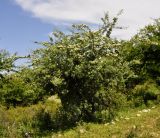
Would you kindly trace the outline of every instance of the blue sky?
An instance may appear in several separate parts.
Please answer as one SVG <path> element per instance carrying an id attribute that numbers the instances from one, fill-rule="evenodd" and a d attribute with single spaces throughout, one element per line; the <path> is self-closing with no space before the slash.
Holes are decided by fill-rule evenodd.
<path id="1" fill-rule="evenodd" d="M 11 52 L 11 53 L 18 52 L 19 55 L 24 55 L 28 54 L 31 50 L 40 47 L 32 42 L 37 41 L 43 41 L 48 39 L 48 34 L 54 30 L 57 29 L 65 30 L 70 23 L 79 22 L 87 22 L 91 24 L 100 24 L 100 19 L 104 14 L 104 12 L 109 11 L 111 16 L 114 16 L 120 9 L 124 9 L 124 12 L 119 21 L 119 25 L 128 27 L 128 30 L 115 31 L 112 36 L 124 39 L 128 39 L 136 33 L 139 29 L 152 22 L 152 18 L 160 18 L 160 10 L 159 6 L 160 4 L 160 0 L 0 0 L 0 49 L 5 49 Z"/>
<path id="2" fill-rule="evenodd" d="M 18 52 L 19 55 L 24 55 L 28 54 L 31 50 L 39 47 L 38 45 L 33 42 L 36 41 L 40 41 L 47 40 L 49 32 L 51 32 L 55 27 L 53 24 L 45 23 L 41 21 L 41 20 L 37 18 L 33 18 L 29 13 L 24 11 L 17 5 L 12 1 L 10 0 L 0 0 L 0 49 L 5 49 L 12 53 Z"/>

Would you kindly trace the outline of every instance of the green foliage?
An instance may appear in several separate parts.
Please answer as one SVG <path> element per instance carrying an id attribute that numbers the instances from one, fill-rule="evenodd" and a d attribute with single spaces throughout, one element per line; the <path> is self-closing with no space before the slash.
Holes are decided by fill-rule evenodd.
<path id="1" fill-rule="evenodd" d="M 155 79 L 160 76 L 160 62 L 159 64 L 160 56 L 160 20 L 158 19 L 154 21 L 156 22 L 155 23 L 147 26 L 143 29 L 134 37 L 133 37 L 129 43 L 129 47 L 131 47 L 127 50 L 130 51 L 128 57 L 127 56 L 128 60 L 132 63 L 130 64 L 131 68 L 135 71 L 135 73 L 139 75 L 139 77 L 143 79 L 143 80 L 147 80 L 149 78 Z"/>
<path id="2" fill-rule="evenodd" d="M 53 121 L 51 115 L 52 114 L 46 111 L 45 110 L 44 108 L 43 108 L 39 110 L 34 118 L 35 118 L 34 121 L 35 119 L 34 126 L 38 128 L 40 132 L 45 131 L 51 131 L 52 129 Z"/>
<path id="3" fill-rule="evenodd" d="M 148 101 L 154 101 L 155 103 L 158 102 L 158 95 L 160 94 L 159 89 L 160 89 L 158 85 L 154 82 L 152 81 L 148 81 L 143 84 L 136 85 L 136 86 L 133 90 L 133 101 L 134 99 L 135 106 L 139 106 L 144 104 L 148 106 L 150 104 L 152 104 Z"/>
<path id="4" fill-rule="evenodd" d="M 117 22 L 120 15 L 122 14 L 123 10 L 120 10 L 117 15 L 118 16 L 114 17 L 110 22 L 109 14 L 107 12 L 104 17 L 105 18 L 101 18 L 102 22 L 103 22 L 102 31 L 106 36 L 106 37 L 110 38 L 111 32 L 112 34 L 113 29 L 125 29 L 122 27 L 117 26 Z"/>
<path id="5" fill-rule="evenodd" d="M 43 99 L 42 96 L 42 92 L 44 91 L 40 88 L 42 87 L 38 87 L 38 83 L 36 83 L 33 81 L 32 80 L 31 74 L 33 73 L 28 69 L 22 69 L 24 70 L 18 73 L 14 73 L 6 76 L 5 75 L 2 81 L 1 79 L 0 96 L 1 97 L 0 100 L 1 104 L 2 104 L 8 107 L 8 108 L 11 106 L 15 107 L 18 106 L 24 106 L 37 103 L 39 101 Z"/>
<path id="6" fill-rule="evenodd" d="M 40 43 L 45 47 L 34 51 L 32 55 L 33 69 L 36 70 L 37 80 L 43 87 L 47 93 L 56 93 L 61 100 L 63 109 L 64 110 L 73 116 L 76 115 L 74 122 L 79 121 L 80 119 L 88 121 L 95 121 L 96 117 L 95 115 L 96 111 L 108 110 L 110 114 L 112 112 L 110 111 L 119 109 L 122 104 L 121 99 L 126 99 L 127 95 L 127 91 L 125 91 L 125 81 L 129 79 L 133 74 L 128 67 L 128 63 L 124 61 L 120 54 L 120 47 L 121 43 L 119 41 L 109 38 L 109 36 L 103 36 L 107 33 L 103 26 L 98 31 L 93 31 L 86 25 L 73 25 L 73 31 L 68 36 L 61 32 L 54 32 L 54 39 L 50 39 L 52 42 L 46 42 Z M 109 30 L 111 31 L 115 26 L 115 25 L 111 25 Z M 116 16 L 116 21 L 113 21 L 115 24 L 118 20 Z M 104 17 L 103 21 L 106 19 Z M 43 76 L 43 80 L 41 79 Z"/>
<path id="7" fill-rule="evenodd" d="M 34 128 L 36 128 L 38 133 L 44 133 L 44 134 L 51 131 L 57 132 L 61 130 L 62 130 L 62 131 L 75 126 L 75 121 L 77 121 L 77 116 L 75 112 L 75 114 L 71 113 L 71 110 L 68 111 L 70 112 L 66 112 L 66 110 L 65 110 L 61 107 L 60 107 L 55 111 L 53 112 L 52 110 L 48 110 L 44 108 L 41 108 L 34 117 L 34 119 L 32 120 L 34 120 L 33 124 Z"/>
<path id="8" fill-rule="evenodd" d="M 48 100 L 48 101 L 44 102 L 46 103 L 40 104 L 41 105 L 38 109 L 34 116 L 33 117 L 32 124 L 32 128 L 35 130 L 36 134 L 36 135 L 40 135 L 40 136 L 48 134 L 48 133 L 62 129 L 65 127 L 65 124 L 61 123 L 63 122 L 62 119 L 63 119 L 61 114 L 59 114 L 60 104 L 55 101 L 53 101 Z"/>
<path id="9" fill-rule="evenodd" d="M 131 129 L 130 131 L 126 136 L 126 138 L 134 138 L 138 137 L 138 131 L 137 133 L 138 130 L 137 125 L 136 127 Z"/>
<path id="10" fill-rule="evenodd" d="M 13 63 L 16 59 L 16 58 L 15 54 L 14 56 L 10 56 L 10 54 L 6 51 L 4 50 L 0 50 L 0 72 L 4 71 L 8 71 L 14 66 Z"/>
<path id="11" fill-rule="evenodd" d="M 36 84 L 32 82 L 28 82 L 24 79 L 31 78 L 31 70 L 30 73 L 28 72 L 24 68 L 23 71 L 17 70 L 16 66 L 14 64 L 15 61 L 21 58 L 26 58 L 24 57 L 20 57 L 15 54 L 11 56 L 7 51 L 3 50 L 1 50 L 0 53 L 0 103 L 8 107 L 13 106 L 21 105 L 22 106 L 32 104 L 36 102 L 40 98 L 38 98 L 40 90 L 40 88 L 38 88 L 38 84 Z M 24 75 L 28 75 L 27 77 Z M 17 73 L 14 73 L 15 72 Z"/>
<path id="12" fill-rule="evenodd" d="M 32 133 L 31 126 L 32 126 L 31 121 L 32 123 L 32 115 L 33 117 L 35 110 L 36 112 L 36 107 L 35 109 L 33 108 L 28 109 L 22 108 L 13 109 L 7 110 L 3 107 L 0 107 L 0 133 L 1 137 L 5 137 L 10 138 L 15 137 L 20 138 L 26 136 L 23 134 L 28 133 Z"/>
<path id="13" fill-rule="evenodd" d="M 91 122 L 113 122 L 118 110 L 122 109 L 122 107 L 137 106 L 154 104 L 159 102 L 160 98 L 160 61 L 160 19 L 155 20 L 155 23 L 147 26 L 143 29 L 129 41 L 120 41 L 116 39 L 112 39 L 111 36 L 113 29 L 124 29 L 121 27 L 117 27 L 118 18 L 122 11 L 120 11 L 116 16 L 110 20 L 109 15 L 105 13 L 105 17 L 101 19 L 103 23 L 99 29 L 94 31 L 88 26 L 83 24 L 79 25 L 72 25 L 72 29 L 70 33 L 66 34 L 60 31 L 55 32 L 49 37 L 49 41 L 38 43 L 44 46 L 43 47 L 34 51 L 28 58 L 32 59 L 30 67 L 16 69 L 16 73 L 13 72 L 15 68 L 14 61 L 22 57 L 17 57 L 16 54 L 12 56 L 6 51 L 0 51 L 0 104 L 4 105 L 7 109 L 0 107 L 0 135 L 6 137 L 31 137 L 35 135 L 42 137 L 47 133 L 52 131 L 63 130 L 75 126 L 82 121 Z M 26 110 L 16 106 L 26 106 L 39 103 L 37 101 L 43 101 L 51 95 L 59 96 L 56 105 L 43 106 L 32 108 L 36 111 Z M 135 128 L 127 132 L 127 137 L 135 137 L 137 132 Z M 18 113 L 12 112 L 12 105 Z M 31 112 L 31 116 L 27 117 L 28 113 Z M 9 131 L 9 125 L 12 130 Z M 80 132 L 78 132 L 78 136 L 80 136 Z"/>
<path id="14" fill-rule="evenodd" d="M 41 130 L 39 125 L 36 124 L 42 124 L 43 117 L 46 118 L 46 117 L 42 116 L 45 114 L 41 114 L 41 116 L 40 113 L 44 108 L 45 110 L 45 112 L 50 114 L 52 116 L 54 115 L 56 111 L 59 106 L 59 104 L 58 104 L 53 101 L 47 101 L 43 103 L 39 103 L 35 105 L 32 105 L 28 107 L 18 107 L 14 108 L 6 109 L 6 107 L 0 106 L 0 137 L 13 138 L 13 137 L 17 138 L 28 137 L 44 137 L 45 134 L 46 136 L 45 130 L 47 133 L 49 129 L 47 128 L 43 130 Z M 47 127 L 46 123 L 45 122 L 43 127 Z M 42 118 L 41 120 L 38 118 Z M 40 116 L 36 116 L 38 115 L 40 115 Z M 47 120 L 48 122 L 50 121 L 48 120 Z M 48 132 L 47 135 L 49 134 Z"/>
<path id="15" fill-rule="evenodd" d="M 148 105 L 152 102 L 150 101 L 158 102 L 159 87 L 160 65 L 159 61 L 160 59 L 160 20 L 158 19 L 152 24 L 148 25 L 142 29 L 141 29 L 139 33 L 133 37 L 130 41 L 124 42 L 123 43 L 122 54 L 125 60 L 126 59 L 129 63 L 130 69 L 134 72 L 136 76 L 132 78 L 129 79 L 126 83 L 129 90 L 134 92 L 131 95 L 135 102 L 136 106 L 139 106 L 143 104 Z"/>

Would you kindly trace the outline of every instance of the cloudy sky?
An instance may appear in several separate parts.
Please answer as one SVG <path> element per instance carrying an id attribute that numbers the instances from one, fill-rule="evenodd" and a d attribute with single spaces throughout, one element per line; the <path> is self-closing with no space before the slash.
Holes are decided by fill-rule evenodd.
<path id="1" fill-rule="evenodd" d="M 92 26 L 94 24 L 100 25 L 100 19 L 104 14 L 108 10 L 112 18 L 119 10 L 123 9 L 124 13 L 120 16 L 119 25 L 129 28 L 126 30 L 115 31 L 112 36 L 117 37 L 123 39 L 128 39 L 136 33 L 139 29 L 143 27 L 149 23 L 151 23 L 153 18 L 160 18 L 160 10 L 159 6 L 160 4 L 160 0 L 0 0 L 0 20 L 1 18 L 0 27 L 1 32 L 0 35 L 0 48 L 4 48 L 12 52 L 18 52 L 21 54 L 25 54 L 30 51 L 30 50 L 39 47 L 32 42 L 35 41 L 41 41 L 46 40 L 49 33 L 57 28 L 65 31 L 68 26 L 73 23 L 88 23 Z"/>

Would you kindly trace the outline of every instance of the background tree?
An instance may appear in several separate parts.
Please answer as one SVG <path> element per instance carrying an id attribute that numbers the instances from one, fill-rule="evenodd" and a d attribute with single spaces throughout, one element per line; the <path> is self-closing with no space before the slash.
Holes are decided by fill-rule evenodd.
<path id="1" fill-rule="evenodd" d="M 11 106 L 24 106 L 37 103 L 38 101 L 42 101 L 44 98 L 43 91 L 39 85 L 39 84 L 34 81 L 34 72 L 32 69 L 28 68 L 22 68 L 15 66 L 15 61 L 21 58 L 27 58 L 24 56 L 25 57 L 20 57 L 15 54 L 11 56 L 7 51 L 3 50 L 1 50 L 0 53 L 0 103 L 3 105 L 7 106 L 8 108 Z"/>
<path id="2" fill-rule="evenodd" d="M 141 29 L 139 33 L 132 38 L 130 42 L 125 43 L 125 49 L 123 49 L 125 54 L 126 54 L 126 60 L 128 60 L 130 64 L 130 68 L 134 71 L 137 76 L 134 80 L 132 80 L 130 84 L 134 86 L 138 84 L 133 91 L 137 97 L 141 96 L 142 98 L 142 103 L 148 104 L 147 103 L 148 100 L 157 100 L 157 95 L 159 94 L 158 90 L 160 85 L 160 61 L 159 63 L 160 57 L 160 19 L 156 19 L 153 24 L 148 25 L 142 29 Z"/>
<path id="3" fill-rule="evenodd" d="M 2 73 L 5 71 L 9 71 L 8 72 L 14 67 L 14 62 L 17 58 L 16 59 L 16 55 L 10 56 L 10 55 L 7 51 L 3 50 L 0 50 L 0 77 L 2 77 Z"/>
<path id="4" fill-rule="evenodd" d="M 39 101 L 43 101 L 45 98 L 43 91 L 41 88 L 41 86 L 35 81 L 34 76 L 34 71 L 28 68 L 24 68 L 18 71 L 19 72 L 9 74 L 4 76 L 5 77 L 1 80 L 0 95 L 0 103 L 5 106 L 9 108 L 10 107 L 23 106 L 27 106 L 29 105 L 38 103 Z"/>

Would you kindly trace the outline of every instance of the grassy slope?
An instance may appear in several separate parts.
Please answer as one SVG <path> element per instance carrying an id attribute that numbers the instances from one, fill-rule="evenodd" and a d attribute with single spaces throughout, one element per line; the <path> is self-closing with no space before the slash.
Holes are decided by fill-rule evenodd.
<path id="1" fill-rule="evenodd" d="M 154 108 L 150 108 L 150 110 L 138 109 L 132 109 L 121 112 L 120 112 L 118 116 L 113 122 L 104 124 L 100 124 L 86 123 L 79 125 L 73 129 L 67 130 L 63 132 L 53 133 L 49 131 L 45 135 L 39 136 L 36 135 L 36 130 L 32 129 L 32 124 L 30 124 L 34 121 L 32 119 L 36 112 L 40 110 L 42 107 L 54 113 L 56 109 L 57 104 L 51 103 L 47 103 L 44 105 L 40 104 L 29 107 L 18 107 L 14 109 L 14 108 L 7 111 L 2 108 L 0 108 L 0 137 L 15 138 L 20 138 L 24 137 L 24 133 L 26 132 L 30 132 L 34 134 L 33 138 L 58 138 L 56 137 L 65 138 L 132 138 L 136 137 L 149 138 L 160 138 L 160 104 L 158 107 L 158 105 Z M 2 125 L 3 127 L 2 129 L 1 127 Z"/>
<path id="2" fill-rule="evenodd" d="M 52 136 L 48 136 L 54 138 L 54 137 L 73 138 L 79 138 L 77 137 L 84 138 L 132 138 L 136 137 L 140 138 L 160 138 L 160 106 L 158 106 L 154 108 L 150 108 L 149 110 L 137 109 L 131 110 L 127 112 L 122 112 L 119 116 L 114 122 L 105 124 L 95 124 L 89 123 L 81 125 L 73 129 L 65 131 L 66 132 L 61 132 L 54 134 L 54 132 Z"/>

